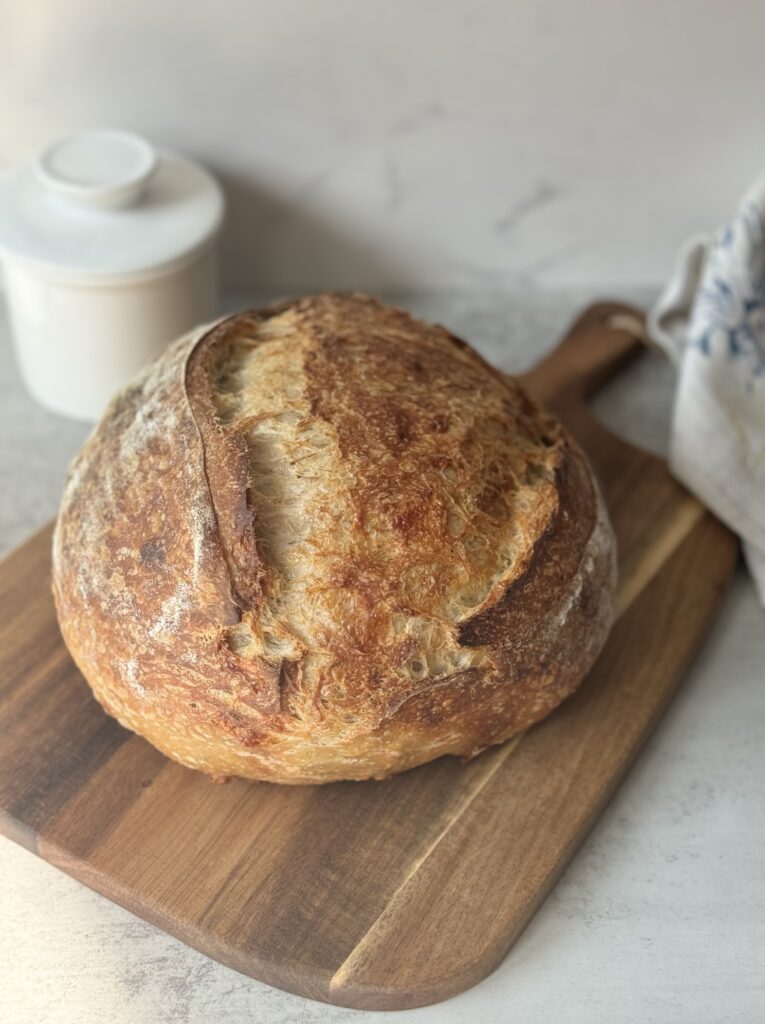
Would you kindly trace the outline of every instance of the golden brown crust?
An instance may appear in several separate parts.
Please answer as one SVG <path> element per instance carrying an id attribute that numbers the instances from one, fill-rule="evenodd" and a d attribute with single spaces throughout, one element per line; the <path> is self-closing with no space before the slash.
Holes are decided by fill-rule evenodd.
<path id="1" fill-rule="evenodd" d="M 71 469 L 54 538 L 54 593 L 66 644 L 105 708 L 174 759 L 211 773 L 299 783 L 386 776 L 446 753 L 471 755 L 542 718 L 575 688 L 601 648 L 612 618 L 615 549 L 603 506 L 584 456 L 558 423 L 458 338 L 363 296 L 316 296 L 237 316 L 180 340 L 132 386 L 116 398 Z"/>

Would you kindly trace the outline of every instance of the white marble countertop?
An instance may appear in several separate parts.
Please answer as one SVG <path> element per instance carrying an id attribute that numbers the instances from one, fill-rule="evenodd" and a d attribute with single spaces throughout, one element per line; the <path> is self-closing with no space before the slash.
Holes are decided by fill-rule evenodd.
<path id="1" fill-rule="evenodd" d="M 145 1024 L 308 1024 L 313 1021 L 469 1022 L 606 1022 L 722 1024 L 765 1020 L 765 621 L 748 580 L 740 570 L 700 657 L 639 760 L 565 874 L 499 969 L 481 985 L 441 1005 L 395 1014 L 361 1013 L 315 1003 L 269 988 L 212 961 L 100 897 L 8 841 L 0 840 L 0 1020 L 5 1024 Z M 38 409 L 23 393 L 14 368 L 3 319 L 0 329 L 0 548 L 9 548 L 54 514 L 65 467 L 88 430 Z M 585 297 L 580 293 L 475 293 L 398 296 L 417 313 L 443 321 L 507 369 L 524 368 L 552 342 Z M 603 420 L 624 435 L 658 451 L 664 446 L 673 384 L 669 370 L 651 355 L 608 389 L 596 403 Z"/>

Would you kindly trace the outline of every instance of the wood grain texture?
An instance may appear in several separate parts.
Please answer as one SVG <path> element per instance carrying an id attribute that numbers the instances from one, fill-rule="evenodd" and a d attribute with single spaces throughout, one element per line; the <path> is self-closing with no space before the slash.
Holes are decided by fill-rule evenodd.
<path id="1" fill-rule="evenodd" d="M 386 781 L 291 788 L 236 781 L 220 787 L 164 758 L 144 741 L 126 732 L 100 710 L 60 642 L 49 591 L 49 529 L 43 530 L 0 566 L 0 829 L 88 885 L 214 957 L 263 981 L 307 996 L 349 1006 L 390 1010 L 441 1000 L 481 980 L 497 965 L 571 857 L 663 710 L 698 646 L 736 562 L 736 539 L 673 480 L 662 462 L 611 437 L 588 413 L 584 400 L 640 351 L 641 318 L 633 309 L 604 303 L 587 311 L 558 350 L 525 379 L 529 388 L 556 408 L 586 449 L 599 474 L 620 546 L 619 617 L 605 649 L 585 684 L 549 718 L 519 738 L 463 766 L 445 758 Z"/>

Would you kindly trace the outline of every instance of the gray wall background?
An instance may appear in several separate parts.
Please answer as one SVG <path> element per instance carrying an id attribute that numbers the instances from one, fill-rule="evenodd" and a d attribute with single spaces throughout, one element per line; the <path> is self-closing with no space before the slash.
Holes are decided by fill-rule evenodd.
<path id="1" fill-rule="evenodd" d="M 81 127 L 117 124 L 200 158 L 220 175 L 230 198 L 230 214 L 224 241 L 224 281 L 235 288 L 586 286 L 654 283 L 668 275 L 676 246 L 688 233 L 718 225 L 765 163 L 763 127 L 765 5 L 759 0 L 643 0 L 216 0 L 133 0 L 123 3 L 64 0 L 0 0 L 0 167 L 29 157 L 51 137 Z"/>

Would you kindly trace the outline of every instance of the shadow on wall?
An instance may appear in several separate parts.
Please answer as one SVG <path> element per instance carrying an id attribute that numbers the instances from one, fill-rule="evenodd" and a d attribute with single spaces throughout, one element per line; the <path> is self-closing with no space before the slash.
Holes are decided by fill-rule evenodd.
<path id="1" fill-rule="evenodd" d="M 212 168 L 225 190 L 228 206 L 221 244 L 221 279 L 224 288 L 229 290 L 290 292 L 336 289 L 357 289 L 378 292 L 406 281 L 416 287 L 416 274 L 413 269 L 386 255 L 376 242 L 351 226 L 333 221 L 331 214 L 312 207 L 308 190 L 289 196 L 220 168 Z"/>

